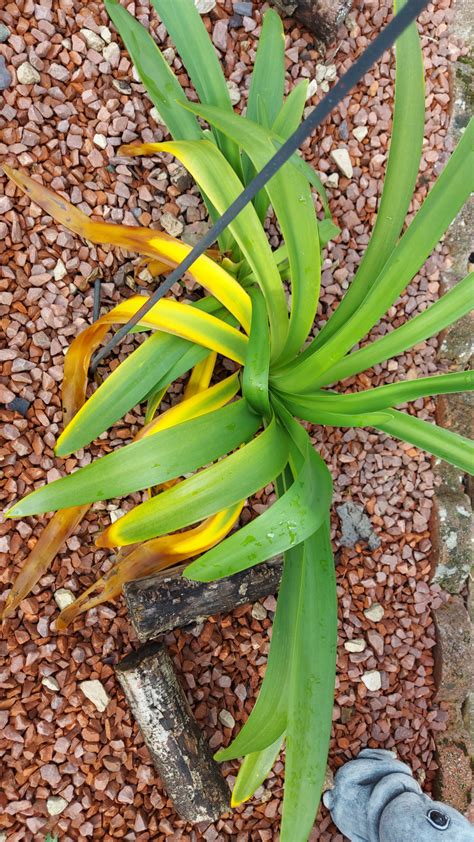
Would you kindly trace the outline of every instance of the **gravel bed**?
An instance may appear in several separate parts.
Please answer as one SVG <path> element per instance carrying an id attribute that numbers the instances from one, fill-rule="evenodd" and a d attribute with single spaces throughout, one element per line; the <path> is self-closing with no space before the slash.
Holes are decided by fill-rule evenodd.
<path id="1" fill-rule="evenodd" d="M 66 634 L 57 634 L 52 626 L 60 601 L 83 590 L 112 563 L 106 552 L 93 549 L 93 536 L 117 514 L 119 503 L 97 504 L 14 618 L 4 623 L 0 673 L 0 753 L 4 771 L 1 795 L 0 840 L 31 842 L 56 832 L 62 842 L 73 840 L 276 840 L 282 793 L 283 763 L 279 762 L 255 799 L 216 823 L 192 827 L 179 820 L 156 775 L 114 676 L 113 665 L 136 644 L 122 599 L 89 612 Z M 330 763 L 334 769 L 366 746 L 395 748 L 428 790 L 436 770 L 433 732 L 444 728 L 445 712 L 434 700 L 433 658 L 434 628 L 429 608 L 442 602 L 438 587 L 429 585 L 431 542 L 428 528 L 434 484 L 430 459 L 415 449 L 368 430 L 315 429 L 313 441 L 330 466 L 335 480 L 335 503 L 362 503 L 382 544 L 373 552 L 361 543 L 353 549 L 339 547 L 339 520 L 334 520 L 340 614 L 340 646 Z M 11 78 L 0 105 L 0 159 L 28 168 L 85 210 L 114 221 L 160 227 L 192 242 L 207 223 L 197 192 L 170 156 L 130 164 L 115 155 L 122 142 L 163 139 L 164 132 L 100 3 L 75 0 L 8 1 L 0 13 L 0 80 Z M 134 410 L 91 448 L 61 462 L 52 451 L 61 423 L 59 391 L 65 347 L 91 317 L 94 270 L 100 267 L 104 307 L 131 293 L 132 278 L 116 271 L 131 257 L 111 248 L 91 246 L 58 227 L 3 179 L 4 191 L 0 197 L 1 316 L 6 338 L 1 352 L 0 402 L 12 407 L 1 411 L 6 498 L 13 501 L 32 488 L 129 440 L 139 418 Z M 343 230 L 326 254 L 320 315 L 325 319 L 352 277 L 373 223 L 386 159 L 393 90 L 393 60 L 387 55 L 305 146 L 304 153 L 326 180 L 334 216 Z M 275 600 L 271 598 L 207 622 L 188 633 L 171 633 L 166 639 L 183 677 L 193 711 L 215 749 L 228 743 L 250 711 L 264 673 Z M 422 169 L 412 207 L 415 211 L 445 161 L 449 102 L 448 69 L 460 52 L 448 33 L 450 0 L 441 0 L 421 15 L 427 86 L 427 119 Z M 388 6 L 369 1 L 356 4 L 338 41 L 323 54 L 310 35 L 287 20 L 287 86 L 304 77 L 312 81 L 309 108 L 357 56 L 388 17 Z M 264 4 L 255 1 L 251 18 L 234 15 L 231 0 L 220 0 L 205 20 L 222 59 L 235 102 L 243 106 Z M 382 334 L 436 299 L 445 254 L 440 248 L 373 334 Z M 437 371 L 435 340 L 346 383 L 355 390 Z M 1 578 L 4 591 L 41 532 L 39 518 L 0 524 Z M 168 49 L 167 57 L 185 83 L 184 71 L 147 1 L 127 4 Z M 323 808 L 311 840 L 343 842 Z M 85 696 L 82 681 L 99 681 L 108 694 L 101 711 Z M 272 497 L 271 486 L 252 500 L 243 520 L 261 512 Z M 351 178 L 340 173 L 331 152 L 347 149 L 353 170 Z M 421 417 L 432 418 L 433 402 L 422 399 L 409 407 Z M 230 762 L 223 767 L 231 784 L 238 765 Z M 269 232 L 275 245 L 279 235 L 270 221 Z"/>

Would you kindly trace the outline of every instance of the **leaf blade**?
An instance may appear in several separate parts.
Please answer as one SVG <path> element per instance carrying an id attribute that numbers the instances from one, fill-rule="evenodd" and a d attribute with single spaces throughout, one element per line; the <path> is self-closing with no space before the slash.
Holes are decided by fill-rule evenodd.
<path id="1" fill-rule="evenodd" d="M 211 461 L 228 452 L 252 436 L 260 426 L 260 419 L 240 400 L 212 413 L 204 415 L 126 446 L 103 457 L 71 474 L 33 492 L 11 508 L 8 513 L 8 517 L 20 517 L 91 502 L 121 496 L 166 482 L 192 470 L 196 470 Z M 200 450 L 196 446 L 196 440 L 200 441 Z"/>
<path id="2" fill-rule="evenodd" d="M 288 441 L 286 433 L 273 419 L 264 432 L 236 452 L 141 504 L 111 525 L 98 539 L 97 544 L 101 546 L 121 546 L 154 537 L 167 532 L 177 530 L 203 519 L 249 496 L 273 480 L 276 474 L 280 473 L 288 458 Z M 212 418 L 211 414 L 200 418 Z"/>
<path id="3" fill-rule="evenodd" d="M 424 129 L 425 101 L 423 57 L 416 23 L 412 23 L 395 42 L 396 67 L 394 112 L 390 146 L 382 194 L 375 224 L 369 243 L 356 273 L 344 298 L 319 333 L 315 341 L 315 347 L 321 347 L 357 309 L 378 277 L 396 244 L 403 226 L 418 175 L 422 149 Z M 405 4 L 406 0 L 395 0 L 394 11 Z"/>
<path id="4" fill-rule="evenodd" d="M 336 668 L 337 628 L 337 603 L 335 569 L 330 539 L 329 520 L 327 516 L 324 524 L 305 544 L 304 565 L 300 587 L 297 623 L 294 636 L 294 648 L 291 664 L 286 742 L 285 784 L 281 831 L 281 842 L 306 842 L 314 822 L 324 780 L 331 729 Z"/>
<path id="5" fill-rule="evenodd" d="M 258 517 L 227 538 L 218 546 L 207 552 L 185 569 L 184 573 L 186 577 L 200 581 L 210 581 L 232 575 L 282 553 L 301 543 L 318 529 L 331 500 L 332 482 L 330 474 L 323 460 L 313 449 L 308 438 L 304 461 L 301 470 L 290 487 L 274 504 Z"/>

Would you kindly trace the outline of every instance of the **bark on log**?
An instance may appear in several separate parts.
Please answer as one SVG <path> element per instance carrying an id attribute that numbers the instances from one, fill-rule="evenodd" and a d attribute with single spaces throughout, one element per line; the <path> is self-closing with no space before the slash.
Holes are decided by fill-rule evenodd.
<path id="1" fill-rule="evenodd" d="M 263 563 L 235 575 L 209 583 L 195 582 L 181 577 L 186 565 L 181 565 L 171 570 L 125 584 L 124 591 L 128 609 L 132 623 L 138 637 L 142 642 L 150 640 L 167 631 L 201 621 L 214 614 L 228 612 L 239 606 L 272 594 L 278 589 L 282 571 L 282 559 L 276 559 L 270 562 Z"/>
<path id="2" fill-rule="evenodd" d="M 334 40 L 339 29 L 352 6 L 352 0 L 272 0 L 273 4 L 277 6 L 283 13 L 294 17 L 317 36 L 326 42 Z"/>
<path id="3" fill-rule="evenodd" d="M 125 658 L 115 668 L 117 677 L 124 691 L 134 716 L 139 726 L 155 766 L 180 816 L 189 822 L 214 821 L 229 810 L 230 792 L 217 764 L 213 759 L 210 749 L 192 714 L 183 690 L 177 679 L 173 663 L 165 647 L 159 643 L 153 643 L 142 647 Z"/>

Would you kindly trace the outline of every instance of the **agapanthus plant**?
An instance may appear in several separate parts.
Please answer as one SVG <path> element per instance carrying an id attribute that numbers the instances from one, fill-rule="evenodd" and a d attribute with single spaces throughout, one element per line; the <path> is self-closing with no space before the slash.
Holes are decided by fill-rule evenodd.
<path id="1" fill-rule="evenodd" d="M 206 295 L 190 303 L 168 297 L 153 306 L 139 328 L 153 333 L 85 400 L 90 357 L 113 325 L 126 322 L 144 303 L 141 295 L 122 302 L 76 337 L 65 356 L 63 392 L 65 426 L 55 448 L 61 458 L 87 446 L 136 405 L 146 401 L 144 425 L 133 442 L 64 477 L 32 492 L 8 511 L 11 518 L 56 511 L 10 591 L 3 614 L 9 615 L 46 570 L 59 549 L 93 503 L 147 490 L 146 499 L 103 531 L 96 544 L 118 549 L 114 566 L 59 616 L 56 627 L 63 628 L 82 612 L 120 593 L 123 583 L 195 557 L 184 575 L 204 582 L 227 576 L 283 553 L 284 567 L 265 678 L 251 715 L 232 744 L 216 756 L 221 760 L 244 756 L 231 801 L 235 806 L 250 797 L 266 776 L 285 741 L 286 763 L 281 839 L 285 842 L 305 841 L 313 824 L 323 783 L 330 734 L 335 674 L 337 623 L 335 572 L 330 540 L 331 475 L 300 421 L 343 427 L 369 426 L 422 448 L 467 472 L 474 468 L 474 446 L 466 439 L 395 408 L 422 397 L 474 388 L 474 375 L 463 371 L 397 382 L 358 392 L 347 392 L 339 382 L 401 353 L 452 324 L 471 309 L 472 284 L 469 276 L 420 314 L 380 338 L 357 347 L 412 280 L 470 194 L 474 174 L 471 124 L 420 209 L 402 234 L 418 171 L 424 129 L 424 89 L 422 56 L 415 24 L 397 41 L 395 111 L 385 183 L 371 240 L 343 301 L 318 332 L 313 335 L 320 285 L 322 248 L 334 232 L 324 191 L 314 171 L 296 155 L 237 217 L 219 241 L 220 252 L 204 255 L 194 262 L 190 273 Z M 124 146 L 123 155 L 171 154 L 184 164 L 199 186 L 212 219 L 221 214 L 300 122 L 306 98 L 306 82 L 299 83 L 284 99 L 284 37 L 279 17 L 271 10 L 265 15 L 244 118 L 234 112 L 219 61 L 192 0 L 152 0 L 176 45 L 200 101 L 191 103 L 149 33 L 115 0 L 105 0 L 107 8 L 173 141 Z M 46 213 L 88 241 L 118 245 L 147 258 L 155 273 L 166 273 L 189 252 L 189 246 L 159 231 L 95 221 L 24 173 L 5 166 L 6 173 Z M 246 499 L 272 482 L 278 499 L 264 513 L 231 534 Z M 189 374 L 181 401 L 160 414 L 160 402 L 173 381 Z M 275 252 L 271 249 L 263 223 L 271 204 L 284 242 Z M 236 371 L 220 380 L 216 372 L 217 354 L 234 362 Z M 318 190 L 325 218 L 318 220 L 311 186 Z"/>

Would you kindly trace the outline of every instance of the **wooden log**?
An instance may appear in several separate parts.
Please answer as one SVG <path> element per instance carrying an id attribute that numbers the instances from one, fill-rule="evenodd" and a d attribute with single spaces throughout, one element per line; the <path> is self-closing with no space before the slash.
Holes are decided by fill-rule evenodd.
<path id="1" fill-rule="evenodd" d="M 133 714 L 139 726 L 155 766 L 180 816 L 188 822 L 213 821 L 229 811 L 230 792 L 206 741 L 193 716 L 182 688 L 177 678 L 173 663 L 164 645 L 155 642 L 142 647 L 124 658 L 115 668 L 116 675 L 124 691 Z"/>
<path id="2" fill-rule="evenodd" d="M 335 39 L 338 30 L 352 6 L 352 0 L 271 0 L 283 13 L 294 17 L 319 38 L 327 43 Z"/>
<path id="3" fill-rule="evenodd" d="M 164 571 L 155 575 L 125 584 L 124 591 L 130 617 L 138 638 L 143 642 L 155 638 L 160 634 L 178 627 L 183 627 L 201 621 L 214 614 L 228 612 L 239 606 L 272 594 L 278 589 L 282 572 L 282 560 L 278 558 L 270 562 L 263 563 L 235 575 L 209 583 L 202 583 L 189 580 L 182 577 L 185 565 L 178 566 L 169 571 Z"/>

